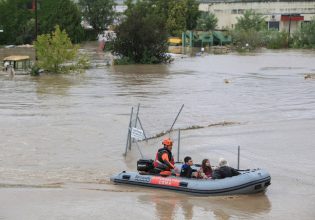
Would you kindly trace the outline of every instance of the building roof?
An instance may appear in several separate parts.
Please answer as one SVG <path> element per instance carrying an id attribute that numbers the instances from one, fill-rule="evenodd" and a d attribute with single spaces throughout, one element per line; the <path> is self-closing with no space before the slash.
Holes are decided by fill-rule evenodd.
<path id="1" fill-rule="evenodd" d="M 29 56 L 17 55 L 13 55 L 11 56 L 6 57 L 2 60 L 5 61 L 18 61 L 29 60 L 30 58 Z"/>

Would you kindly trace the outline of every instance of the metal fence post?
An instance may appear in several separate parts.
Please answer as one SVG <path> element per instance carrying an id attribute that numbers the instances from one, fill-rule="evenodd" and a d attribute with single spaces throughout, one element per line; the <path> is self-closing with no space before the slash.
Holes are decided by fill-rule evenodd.
<path id="1" fill-rule="evenodd" d="M 127 154 L 128 145 L 129 145 L 129 149 L 131 149 L 131 139 L 130 141 L 131 133 L 131 126 L 132 120 L 133 110 L 133 106 L 131 109 L 130 120 L 128 128 L 127 138 L 125 152 L 125 157 Z"/>
<path id="2" fill-rule="evenodd" d="M 147 138 L 143 127 L 139 116 L 136 118 L 139 120 L 139 124 L 143 132 L 145 139 L 146 141 Z"/>
<path id="3" fill-rule="evenodd" d="M 172 130 L 174 125 L 177 120 L 178 117 L 182 110 L 184 106 L 184 104 L 183 104 L 180 109 L 171 127 L 168 132 L 169 134 Z"/>
<path id="4" fill-rule="evenodd" d="M 239 169 L 240 165 L 240 146 L 238 146 L 238 158 L 237 169 Z"/>
<path id="5" fill-rule="evenodd" d="M 178 131 L 178 144 L 177 157 L 177 162 L 180 162 L 180 156 L 179 158 L 180 152 L 180 128 Z"/>

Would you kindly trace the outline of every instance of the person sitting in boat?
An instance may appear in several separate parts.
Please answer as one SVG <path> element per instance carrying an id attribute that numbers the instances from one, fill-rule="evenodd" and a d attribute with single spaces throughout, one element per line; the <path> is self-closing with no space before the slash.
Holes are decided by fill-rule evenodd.
<path id="1" fill-rule="evenodd" d="M 208 179 L 212 178 L 212 173 L 213 171 L 211 166 L 210 163 L 209 159 L 203 159 L 201 167 L 199 171 L 198 170 L 199 174 L 198 177 L 199 175 L 199 177 L 204 179 Z"/>
<path id="2" fill-rule="evenodd" d="M 175 164 L 173 156 L 171 150 L 172 152 L 172 148 L 173 142 L 170 138 L 165 138 L 162 143 L 163 144 L 163 148 L 160 148 L 156 154 L 155 160 L 153 166 L 154 164 L 154 168 L 153 172 L 156 173 L 158 173 L 162 175 L 171 175 L 171 170 L 175 169 L 174 163 Z"/>
<path id="3" fill-rule="evenodd" d="M 212 177 L 214 179 L 222 179 L 226 177 L 230 177 L 239 175 L 240 173 L 235 169 L 229 166 L 228 165 L 227 161 L 223 158 L 220 158 L 219 161 L 219 167 L 214 170 Z"/>
<path id="4" fill-rule="evenodd" d="M 180 177 L 192 178 L 193 177 L 197 178 L 198 174 L 197 170 L 191 168 L 191 165 L 193 165 L 193 162 L 191 157 L 187 156 L 184 159 L 184 163 L 181 168 Z"/>

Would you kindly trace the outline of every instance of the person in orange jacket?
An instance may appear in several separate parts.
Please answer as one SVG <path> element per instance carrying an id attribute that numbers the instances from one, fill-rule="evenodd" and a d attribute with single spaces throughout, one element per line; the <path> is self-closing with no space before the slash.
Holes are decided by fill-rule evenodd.
<path id="1" fill-rule="evenodd" d="M 155 173 L 166 174 L 164 175 L 169 175 L 171 174 L 170 170 L 175 169 L 174 163 L 175 164 L 173 156 L 171 150 L 172 152 L 173 141 L 169 138 L 165 138 L 162 143 L 163 144 L 163 148 L 161 148 L 157 151 L 154 163 L 154 169 Z"/>

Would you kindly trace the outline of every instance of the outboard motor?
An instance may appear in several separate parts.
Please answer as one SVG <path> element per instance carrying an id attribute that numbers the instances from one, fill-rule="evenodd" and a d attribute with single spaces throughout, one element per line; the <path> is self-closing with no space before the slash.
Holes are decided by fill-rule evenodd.
<path id="1" fill-rule="evenodd" d="M 139 159 L 137 162 L 137 170 L 139 171 L 143 171 L 148 172 L 153 169 L 154 169 L 154 164 L 153 166 L 154 160 L 150 159 Z"/>

